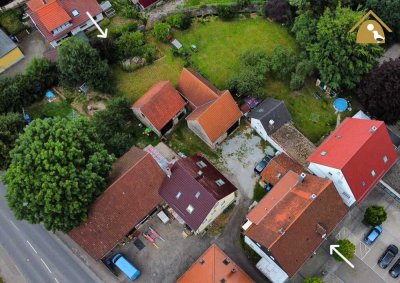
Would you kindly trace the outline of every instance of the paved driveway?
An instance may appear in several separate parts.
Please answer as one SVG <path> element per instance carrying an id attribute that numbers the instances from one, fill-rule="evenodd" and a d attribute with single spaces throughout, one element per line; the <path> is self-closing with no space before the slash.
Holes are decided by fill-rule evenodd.
<path id="1" fill-rule="evenodd" d="M 0 75 L 5 76 L 13 76 L 18 73 L 22 73 L 25 71 L 26 67 L 31 60 L 35 57 L 43 57 L 43 53 L 48 50 L 52 48 L 44 39 L 37 29 L 25 38 L 18 44 L 21 50 L 26 57 Z"/>
<path id="2" fill-rule="evenodd" d="M 273 149 L 255 133 L 253 131 L 248 125 L 242 125 L 234 135 L 223 142 L 218 148 L 221 152 L 221 158 L 227 171 L 234 172 L 229 178 L 238 188 L 244 196 L 251 199 L 253 196 L 253 190 L 258 178 L 254 172 L 254 168 L 258 162 L 260 162 L 267 152 L 273 154 Z"/>

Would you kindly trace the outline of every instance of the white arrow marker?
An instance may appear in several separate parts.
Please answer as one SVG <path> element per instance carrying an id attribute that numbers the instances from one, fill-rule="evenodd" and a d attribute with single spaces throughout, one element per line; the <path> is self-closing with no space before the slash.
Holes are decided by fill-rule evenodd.
<path id="1" fill-rule="evenodd" d="M 333 255 L 333 252 L 336 252 L 340 258 L 341 257 L 351 268 L 354 268 L 354 265 L 346 258 L 336 249 L 337 247 L 338 249 L 339 245 L 330 245 L 330 255 Z"/>
<path id="2" fill-rule="evenodd" d="M 99 31 L 101 33 L 98 35 L 96 35 L 100 38 L 107 38 L 108 29 L 106 28 L 104 32 L 101 27 L 98 24 L 93 18 L 89 12 L 86 12 L 86 13 L 90 19 L 94 24 Z"/>

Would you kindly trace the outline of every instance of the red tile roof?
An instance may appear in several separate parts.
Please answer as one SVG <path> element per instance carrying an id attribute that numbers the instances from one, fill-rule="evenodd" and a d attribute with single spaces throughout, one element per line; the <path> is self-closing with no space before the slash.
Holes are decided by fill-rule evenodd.
<path id="1" fill-rule="evenodd" d="M 73 240 L 79 244 L 90 255 L 97 260 L 102 258 L 121 240 L 149 213 L 159 204 L 162 200 L 157 192 L 166 176 L 151 155 L 137 148 L 133 148 L 120 159 L 119 159 L 113 167 L 113 171 L 111 179 L 116 179 L 108 188 L 95 202 L 91 208 L 89 213 L 88 220 L 79 227 L 72 230 L 69 234 Z"/>
<path id="2" fill-rule="evenodd" d="M 395 163 L 397 159 L 397 155 L 385 125 L 382 121 L 360 119 L 354 118 L 347 118 L 318 148 L 309 158 L 308 161 L 341 170 L 354 195 L 358 202 L 362 201 L 376 184 L 383 176 Z M 384 160 L 385 155 L 388 160 L 386 164 Z M 375 170 L 375 177 L 370 173 Z"/>
<path id="3" fill-rule="evenodd" d="M 60 4 L 59 2 L 55 1 L 53 2 L 48 4 L 36 10 L 36 12 L 41 21 L 46 28 L 48 32 L 50 32 L 68 22 L 72 20 L 71 18 L 63 8 Z"/>
<path id="4" fill-rule="evenodd" d="M 272 255 L 289 276 L 293 276 L 301 266 L 312 254 L 324 240 L 323 235 L 328 236 L 347 213 L 347 209 L 333 184 L 330 180 L 307 174 L 303 182 L 299 182 L 297 173 L 289 171 L 260 202 L 248 215 L 248 219 L 254 223 L 244 234 L 250 238 L 263 246 L 270 251 Z"/>
<path id="5" fill-rule="evenodd" d="M 242 114 L 238 106 L 229 91 L 224 91 L 218 98 L 195 110 L 185 119 L 190 120 L 197 120 L 211 141 L 214 142 L 221 136 L 241 118 Z"/>
<path id="6" fill-rule="evenodd" d="M 210 163 L 205 158 L 200 155 L 195 155 L 188 158 L 178 160 L 172 169 L 172 175 L 165 180 L 160 190 L 160 195 L 180 216 L 190 228 L 196 231 L 198 229 L 217 202 L 237 190 L 231 182 L 227 179 Z M 192 205 L 194 209 L 193 214 L 186 211 L 187 205 Z M 196 163 L 200 161 L 204 162 L 207 166 L 201 169 Z M 226 184 L 219 186 L 214 182 L 220 178 Z M 203 172 L 201 176 L 197 175 L 199 171 Z M 195 195 L 199 192 L 200 194 L 197 199 Z M 180 191 L 180 198 L 176 197 Z"/>
<path id="7" fill-rule="evenodd" d="M 307 170 L 297 162 L 292 159 L 284 153 L 280 153 L 280 154 L 274 157 L 268 164 L 261 174 L 261 181 L 268 183 L 274 186 L 289 170 L 293 171 L 299 174 Z"/>
<path id="8" fill-rule="evenodd" d="M 28 9 L 28 14 L 36 24 L 38 28 L 48 41 L 53 41 L 63 37 L 67 33 L 89 20 L 86 12 L 89 12 L 94 17 L 102 12 L 102 9 L 96 0 L 87 0 L 83 1 L 79 0 L 45 0 L 47 4 L 43 4 L 43 0 L 31 0 L 27 2 Z M 72 26 L 55 35 L 51 34 L 51 28 L 57 24 L 60 26 L 68 21 L 66 17 L 67 15 L 72 22 Z M 80 13 L 76 17 L 72 15 L 72 10 L 76 10 Z M 65 22 L 61 23 L 61 18 Z M 58 27 L 56 25 L 53 29 Z"/>
<path id="9" fill-rule="evenodd" d="M 141 111 L 154 126 L 157 130 L 161 130 L 175 115 L 185 107 L 185 102 L 178 92 L 169 81 L 163 81 L 154 85 L 140 98 L 132 105 L 132 109 L 140 109 Z"/>
<path id="10" fill-rule="evenodd" d="M 208 250 L 177 280 L 177 283 L 216 283 L 223 282 L 222 279 L 227 280 L 224 282 L 235 283 L 250 283 L 254 282 L 248 275 L 225 254 L 220 248 L 213 243 Z M 203 263 L 199 263 L 201 259 Z M 228 263 L 226 265 L 224 261 Z M 232 272 L 234 268 L 235 272 Z M 229 262 L 226 261 L 227 258 Z"/>
<path id="11" fill-rule="evenodd" d="M 196 108 L 201 106 L 218 98 L 219 90 L 215 87 L 203 77 L 198 73 L 192 69 L 183 68 L 178 85 L 178 89 L 188 101 L 191 107 Z"/>
<path id="12" fill-rule="evenodd" d="M 144 9 L 161 0 L 139 0 L 139 2 L 143 9 Z"/>

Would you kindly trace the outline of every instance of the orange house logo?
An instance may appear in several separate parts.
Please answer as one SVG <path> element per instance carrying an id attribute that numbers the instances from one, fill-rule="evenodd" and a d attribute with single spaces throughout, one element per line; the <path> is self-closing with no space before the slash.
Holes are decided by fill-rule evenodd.
<path id="1" fill-rule="evenodd" d="M 354 32 L 358 27 L 357 38 L 356 42 L 362 44 L 381 44 L 385 43 L 385 36 L 384 29 L 389 32 L 393 31 L 371 10 L 363 16 L 349 32 Z M 371 15 L 375 20 L 368 19 Z"/>

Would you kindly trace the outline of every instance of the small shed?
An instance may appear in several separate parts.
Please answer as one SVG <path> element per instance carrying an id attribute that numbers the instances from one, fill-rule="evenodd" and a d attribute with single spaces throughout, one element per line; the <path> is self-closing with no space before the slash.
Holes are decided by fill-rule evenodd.
<path id="1" fill-rule="evenodd" d="M 175 39 L 171 41 L 171 43 L 175 48 L 179 50 L 180 49 L 184 46 L 176 39 Z"/>
<path id="2" fill-rule="evenodd" d="M 110 18 L 114 16 L 116 13 L 115 9 L 114 9 L 109 1 L 105 1 L 100 4 L 102 10 L 106 17 Z"/>

